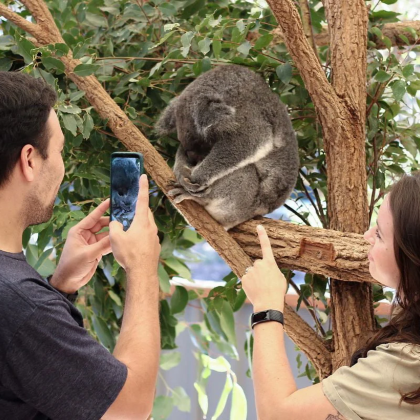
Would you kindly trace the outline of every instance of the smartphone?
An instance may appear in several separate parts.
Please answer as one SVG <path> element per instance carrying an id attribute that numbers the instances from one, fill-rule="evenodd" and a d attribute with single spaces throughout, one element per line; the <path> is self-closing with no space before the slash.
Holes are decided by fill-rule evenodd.
<path id="1" fill-rule="evenodd" d="M 110 220 L 120 222 L 123 226 L 125 232 L 130 226 L 134 217 L 139 190 L 139 179 L 144 169 L 142 153 L 130 152 L 116 152 L 111 154 L 111 197 Z"/>

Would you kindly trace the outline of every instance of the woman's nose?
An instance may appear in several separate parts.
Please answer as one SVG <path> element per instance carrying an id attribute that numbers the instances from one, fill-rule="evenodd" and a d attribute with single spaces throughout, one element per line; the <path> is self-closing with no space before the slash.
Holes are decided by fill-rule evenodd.
<path id="1" fill-rule="evenodd" d="M 374 226 L 367 231 L 365 232 L 363 236 L 365 240 L 369 242 L 371 244 L 373 244 L 374 241 L 372 233 L 374 228 Z"/>

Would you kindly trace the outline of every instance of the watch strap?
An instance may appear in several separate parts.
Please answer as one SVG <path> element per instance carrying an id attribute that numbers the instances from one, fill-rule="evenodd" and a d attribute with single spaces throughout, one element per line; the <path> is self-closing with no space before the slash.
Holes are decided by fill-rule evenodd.
<path id="1" fill-rule="evenodd" d="M 277 310 L 276 310 L 268 309 L 270 310 L 260 311 L 252 314 L 251 317 L 251 326 L 253 330 L 254 326 L 260 323 L 268 322 L 273 321 L 281 323 L 284 327 L 284 320 L 283 313 Z"/>

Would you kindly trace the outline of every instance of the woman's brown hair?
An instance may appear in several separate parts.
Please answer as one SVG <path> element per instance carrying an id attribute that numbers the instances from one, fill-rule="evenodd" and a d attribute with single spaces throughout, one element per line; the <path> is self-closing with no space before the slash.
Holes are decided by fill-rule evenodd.
<path id="1" fill-rule="evenodd" d="M 351 365 L 355 364 L 360 357 L 366 357 L 368 351 L 376 349 L 380 344 L 391 343 L 408 343 L 420 345 L 420 171 L 411 175 L 405 175 L 397 182 L 393 186 L 390 192 L 389 200 L 394 228 L 394 249 L 396 262 L 400 272 L 400 280 L 391 309 L 391 318 L 388 325 L 376 332 L 367 342 L 365 346 L 353 355 Z M 408 393 L 401 394 L 400 404 L 404 402 L 411 404 L 420 404 L 420 383 L 418 388 Z"/>

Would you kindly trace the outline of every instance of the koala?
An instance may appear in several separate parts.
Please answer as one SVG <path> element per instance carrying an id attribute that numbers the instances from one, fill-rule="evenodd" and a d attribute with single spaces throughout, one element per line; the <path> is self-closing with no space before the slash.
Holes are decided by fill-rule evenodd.
<path id="1" fill-rule="evenodd" d="M 269 213 L 283 204 L 292 192 L 297 180 L 299 161 L 297 141 L 286 108 L 261 77 L 245 67 L 234 65 L 223 65 L 201 75 L 184 89 L 180 96 L 171 101 L 160 117 L 155 127 L 157 134 L 166 135 L 176 131 L 180 144 L 175 157 L 174 171 L 177 181 L 169 192 L 176 204 L 190 198 L 200 204 L 227 230 L 255 216 Z"/>
<path id="2" fill-rule="evenodd" d="M 128 229 L 134 216 L 139 188 L 140 169 L 136 164 L 136 158 L 119 158 L 117 157 L 112 160 L 112 178 L 111 183 L 112 195 L 112 216 L 122 223 L 124 230 Z"/>

